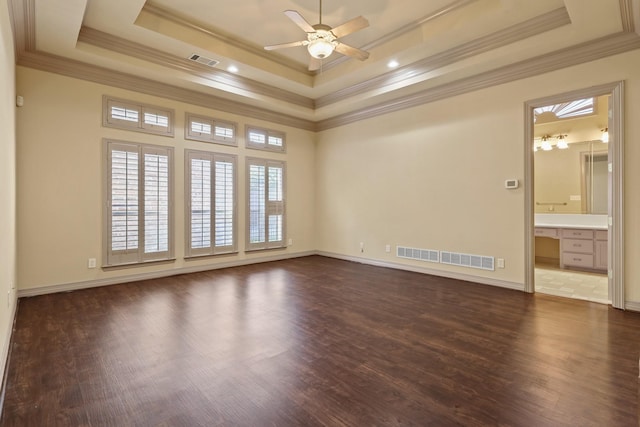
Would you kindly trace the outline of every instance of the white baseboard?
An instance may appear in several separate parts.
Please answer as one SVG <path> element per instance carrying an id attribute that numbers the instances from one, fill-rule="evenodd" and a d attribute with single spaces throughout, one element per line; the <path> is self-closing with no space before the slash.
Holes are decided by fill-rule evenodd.
<path id="1" fill-rule="evenodd" d="M 115 277 L 68 283 L 58 284 L 28 289 L 18 290 L 18 298 L 26 297 L 91 288 L 151 279 L 155 279 L 164 277 L 219 269 L 260 263 L 276 261 L 315 255 L 316 251 L 301 252 L 281 254 L 223 262 L 217 262 L 213 264 L 202 265 L 152 272 L 127 275 Z"/>
<path id="2" fill-rule="evenodd" d="M 625 309 L 628 310 L 633 311 L 640 312 L 640 302 L 638 301 L 625 301 Z"/>
<path id="3" fill-rule="evenodd" d="M 488 285 L 520 291 L 524 291 L 524 284 L 496 279 L 494 279 L 454 272 L 432 269 L 424 267 L 403 264 L 379 260 L 351 256 L 322 251 L 318 251 L 317 254 L 322 256 L 356 262 L 364 264 L 395 269 L 409 271 L 454 279 Z"/>

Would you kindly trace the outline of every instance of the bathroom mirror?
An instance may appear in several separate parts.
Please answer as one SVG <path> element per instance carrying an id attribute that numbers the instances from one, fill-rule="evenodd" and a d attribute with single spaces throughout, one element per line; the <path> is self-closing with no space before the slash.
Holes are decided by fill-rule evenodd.
<path id="1" fill-rule="evenodd" d="M 608 96 L 604 96 L 546 107 L 539 111 L 534 129 L 534 191 L 535 213 L 600 214 L 607 214 L 608 206 L 608 147 L 606 130 L 608 121 Z"/>

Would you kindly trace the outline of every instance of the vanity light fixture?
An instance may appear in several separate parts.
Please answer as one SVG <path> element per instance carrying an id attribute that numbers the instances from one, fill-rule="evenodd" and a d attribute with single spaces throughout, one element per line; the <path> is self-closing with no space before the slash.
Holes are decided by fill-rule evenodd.
<path id="1" fill-rule="evenodd" d="M 541 145 L 542 150 L 547 151 L 548 151 L 552 150 L 552 146 L 550 142 L 547 140 L 551 137 L 549 135 L 545 135 L 541 137 L 542 142 Z"/>
<path id="2" fill-rule="evenodd" d="M 559 135 L 555 137 L 558 141 L 556 145 L 558 149 L 567 149 L 569 148 L 568 144 L 566 140 L 567 135 Z"/>
<path id="3" fill-rule="evenodd" d="M 601 141 L 604 143 L 608 143 L 609 141 L 609 136 L 608 127 L 605 127 L 605 128 L 601 130 L 602 134 Z"/>

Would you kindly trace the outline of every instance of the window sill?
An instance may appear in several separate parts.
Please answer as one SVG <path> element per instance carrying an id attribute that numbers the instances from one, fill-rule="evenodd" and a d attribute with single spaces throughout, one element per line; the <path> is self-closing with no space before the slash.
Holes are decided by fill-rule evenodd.
<path id="1" fill-rule="evenodd" d="M 125 263 L 121 264 L 109 265 L 105 265 L 101 266 L 102 270 L 108 271 L 113 270 L 133 268 L 157 264 L 166 264 L 175 262 L 177 258 L 167 258 L 165 259 L 151 260 L 139 262 Z"/>
<path id="2" fill-rule="evenodd" d="M 192 261 L 201 259 L 212 258 L 228 256 L 234 256 L 239 254 L 239 251 L 233 251 L 229 252 L 220 253 L 212 254 L 206 254 L 194 255 L 184 256 L 185 261 Z"/>
<path id="3" fill-rule="evenodd" d="M 282 246 L 267 248 L 245 249 L 244 252 L 246 253 L 261 252 L 272 251 L 283 250 L 287 249 L 287 246 L 285 245 Z"/>

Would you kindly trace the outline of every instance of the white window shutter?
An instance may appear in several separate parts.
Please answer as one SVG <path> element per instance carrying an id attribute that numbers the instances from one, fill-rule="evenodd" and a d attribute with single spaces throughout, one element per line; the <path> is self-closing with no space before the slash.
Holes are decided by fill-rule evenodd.
<path id="1" fill-rule="evenodd" d="M 187 193 L 188 205 L 186 214 L 187 222 L 187 237 L 186 256 L 212 255 L 233 252 L 237 251 L 236 236 L 236 162 L 236 156 L 193 150 L 187 150 L 185 155 L 186 161 Z"/>
<path id="2" fill-rule="evenodd" d="M 253 250 L 285 247 L 285 200 L 284 196 L 285 176 L 285 163 L 278 161 L 269 161 L 262 159 L 248 159 L 248 226 L 248 235 L 247 250 Z"/>
<path id="3" fill-rule="evenodd" d="M 104 265 L 109 266 L 172 258 L 173 254 L 172 211 L 172 148 L 157 147 L 148 145 L 105 140 L 105 148 L 107 163 L 106 172 L 105 237 Z"/>

